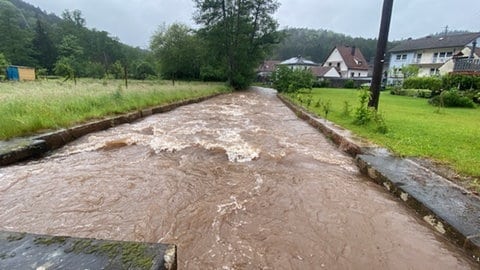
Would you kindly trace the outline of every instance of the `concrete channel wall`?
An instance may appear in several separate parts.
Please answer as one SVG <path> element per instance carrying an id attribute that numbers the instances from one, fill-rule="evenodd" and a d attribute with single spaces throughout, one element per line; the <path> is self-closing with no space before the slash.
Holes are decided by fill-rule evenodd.
<path id="1" fill-rule="evenodd" d="M 374 182 L 382 186 L 389 192 L 397 197 L 416 212 L 427 223 L 435 230 L 449 239 L 468 253 L 473 260 L 480 264 L 480 198 L 445 178 L 407 158 L 401 158 L 394 155 L 386 149 L 377 146 L 353 135 L 348 131 L 331 122 L 317 117 L 296 105 L 282 95 L 278 94 L 278 98 L 300 118 L 306 121 L 333 141 L 340 149 L 354 157 L 361 172 Z"/>

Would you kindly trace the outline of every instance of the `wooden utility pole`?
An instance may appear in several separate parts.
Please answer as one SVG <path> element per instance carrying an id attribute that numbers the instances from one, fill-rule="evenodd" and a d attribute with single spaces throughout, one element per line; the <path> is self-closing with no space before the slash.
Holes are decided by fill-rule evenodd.
<path id="1" fill-rule="evenodd" d="M 372 107 L 378 110 L 379 98 L 383 72 L 383 67 L 385 60 L 386 50 L 388 39 L 391 17 L 392 12 L 393 8 L 393 0 L 384 0 L 383 7 L 381 22 L 378 40 L 377 45 L 376 55 L 375 59 L 371 85 L 371 97 L 369 101 L 369 107 Z"/>

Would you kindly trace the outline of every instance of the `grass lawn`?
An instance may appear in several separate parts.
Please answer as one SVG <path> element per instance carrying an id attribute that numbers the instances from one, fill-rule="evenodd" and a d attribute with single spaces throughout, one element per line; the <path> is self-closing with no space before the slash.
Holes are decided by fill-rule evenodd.
<path id="1" fill-rule="evenodd" d="M 309 110 L 323 117 L 322 106 L 316 108 L 315 104 L 319 100 L 324 103 L 331 102 L 331 108 L 327 118 L 332 121 L 377 144 L 386 147 L 401 156 L 424 157 L 449 165 L 459 173 L 477 178 L 472 184 L 479 185 L 480 171 L 480 109 L 443 108 L 439 109 L 428 104 L 427 99 L 398 96 L 394 96 L 387 92 L 383 92 L 380 99 L 379 112 L 384 116 L 388 130 L 386 134 L 378 133 L 373 125 L 365 126 L 357 126 L 352 123 L 355 110 L 359 105 L 358 90 L 336 89 L 314 89 L 311 94 L 312 100 Z M 290 95 L 297 104 L 308 95 L 309 94 L 300 94 Z M 350 116 L 345 115 L 345 102 L 349 102 Z M 302 107 L 307 107 L 305 101 Z"/>
<path id="2" fill-rule="evenodd" d="M 43 130 L 63 128 L 94 119 L 157 105 L 165 104 L 190 98 L 204 96 L 215 93 L 229 91 L 223 83 L 177 82 L 175 86 L 166 81 L 130 81 L 128 89 L 125 89 L 122 81 L 111 80 L 107 81 L 88 79 L 82 79 L 75 85 L 71 82 L 63 82 L 59 80 L 42 80 L 31 82 L 0 82 L 0 139 L 3 140 L 15 137 L 29 135 Z"/>

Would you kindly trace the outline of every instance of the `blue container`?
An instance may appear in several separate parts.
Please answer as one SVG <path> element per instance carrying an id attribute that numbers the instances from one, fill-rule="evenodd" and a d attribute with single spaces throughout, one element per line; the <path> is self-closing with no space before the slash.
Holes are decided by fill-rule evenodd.
<path id="1" fill-rule="evenodd" d="M 7 75 L 7 79 L 10 80 L 19 81 L 19 74 L 18 67 L 13 66 L 9 66 L 6 71 Z"/>

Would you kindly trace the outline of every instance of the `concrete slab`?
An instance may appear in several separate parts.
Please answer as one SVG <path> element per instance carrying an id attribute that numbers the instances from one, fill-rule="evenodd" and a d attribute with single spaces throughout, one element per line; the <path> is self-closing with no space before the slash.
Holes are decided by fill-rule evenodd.
<path id="1" fill-rule="evenodd" d="M 8 232 L 0 232 L 0 269 L 30 269 L 41 270 L 60 269 L 149 269 L 153 270 L 162 269 L 172 270 L 176 269 L 176 247 L 172 245 L 101 240 L 94 239 L 76 238 L 57 236 L 46 236 L 22 233 Z"/>
<path id="2" fill-rule="evenodd" d="M 448 236 L 461 245 L 468 241 L 475 243 L 476 239 L 470 239 L 471 237 L 480 235 L 480 201 L 475 196 L 444 178 L 410 160 L 391 156 L 357 155 L 357 161 L 362 172 L 366 174 L 375 181 L 400 198 L 422 215 L 423 219 L 439 232 Z M 480 244 L 479 246 L 470 248 L 476 256 L 480 256 Z"/>
<path id="3" fill-rule="evenodd" d="M 33 157 L 40 155 L 46 151 L 47 147 L 45 140 L 32 139 L 28 138 L 26 139 L 16 139 L 8 141 L 0 141 L 0 166 L 2 166 L 17 162 Z"/>

